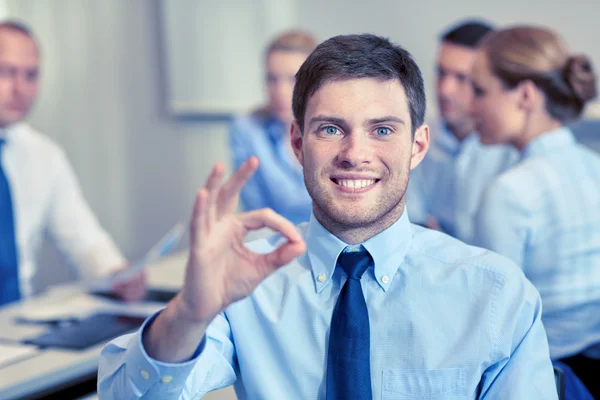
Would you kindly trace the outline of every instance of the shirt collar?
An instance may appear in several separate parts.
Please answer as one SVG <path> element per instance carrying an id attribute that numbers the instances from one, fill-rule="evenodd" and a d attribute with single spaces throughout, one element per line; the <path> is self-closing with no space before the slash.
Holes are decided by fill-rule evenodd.
<path id="1" fill-rule="evenodd" d="M 268 116 L 265 120 L 264 124 L 265 129 L 268 133 L 270 140 L 275 143 L 279 141 L 284 137 L 285 133 L 285 127 L 283 123 L 273 116 Z"/>
<path id="2" fill-rule="evenodd" d="M 540 135 L 531 141 L 523 150 L 521 154 L 522 159 L 548 154 L 565 148 L 577 142 L 571 130 L 566 127 L 562 127 Z"/>
<path id="3" fill-rule="evenodd" d="M 3 128 L 0 128 L 0 139 L 4 139 L 4 140 L 7 144 L 18 138 L 20 134 L 17 132 L 20 130 L 25 126 L 25 122 L 20 122 L 13 124 Z"/>
<path id="4" fill-rule="evenodd" d="M 371 238 L 361 244 L 371 255 L 374 261 L 374 276 L 383 290 L 387 291 L 408 250 L 412 237 L 410 222 L 406 210 L 397 221 L 385 230 Z M 311 265 L 315 286 L 315 290 L 319 293 L 331 281 L 339 254 L 349 245 L 338 238 L 323 227 L 311 213 L 306 233 L 307 253 Z M 357 246 L 352 246 L 351 249 L 357 249 Z"/>

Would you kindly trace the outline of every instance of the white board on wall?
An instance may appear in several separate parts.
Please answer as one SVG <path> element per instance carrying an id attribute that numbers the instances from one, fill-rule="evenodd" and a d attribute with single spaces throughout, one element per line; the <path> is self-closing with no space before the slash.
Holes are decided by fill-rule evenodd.
<path id="1" fill-rule="evenodd" d="M 167 97 L 166 102 L 168 110 L 172 115 L 226 115 L 238 112 L 244 112 L 261 105 L 264 100 L 263 78 L 264 48 L 274 35 L 285 29 L 293 28 L 296 15 L 294 0 L 161 0 L 159 12 L 162 33 L 163 59 Z"/>

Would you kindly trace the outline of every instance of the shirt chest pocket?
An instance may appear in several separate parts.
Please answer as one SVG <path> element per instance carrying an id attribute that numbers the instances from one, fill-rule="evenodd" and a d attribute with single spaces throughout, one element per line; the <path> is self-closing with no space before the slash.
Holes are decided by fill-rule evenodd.
<path id="1" fill-rule="evenodd" d="M 446 400 L 461 399 L 465 399 L 466 393 L 466 370 L 457 368 L 447 369 L 430 370 L 422 369 L 409 369 L 383 370 L 383 376 L 382 399 L 411 400 L 417 400 L 442 399 Z"/>

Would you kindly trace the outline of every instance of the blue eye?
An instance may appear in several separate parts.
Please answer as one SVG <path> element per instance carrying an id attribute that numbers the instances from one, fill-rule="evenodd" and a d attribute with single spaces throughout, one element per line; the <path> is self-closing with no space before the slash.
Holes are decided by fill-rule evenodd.
<path id="1" fill-rule="evenodd" d="M 335 135 L 339 134 L 339 130 L 335 127 L 331 126 L 328 126 L 324 128 L 325 133 L 328 135 Z"/>
<path id="2" fill-rule="evenodd" d="M 389 135 L 391 133 L 389 128 L 381 127 L 379 128 L 377 128 L 376 131 L 377 135 L 382 136 Z"/>

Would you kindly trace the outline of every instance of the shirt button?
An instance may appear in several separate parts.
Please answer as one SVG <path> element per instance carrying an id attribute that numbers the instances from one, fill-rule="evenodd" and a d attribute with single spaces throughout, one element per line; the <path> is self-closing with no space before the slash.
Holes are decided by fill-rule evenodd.
<path id="1" fill-rule="evenodd" d="M 170 376 L 164 376 L 164 378 L 163 376 L 161 380 L 162 382 L 162 383 L 166 384 L 171 382 L 173 378 Z"/>
<path id="2" fill-rule="evenodd" d="M 387 275 L 383 275 L 385 276 L 382 276 L 381 280 L 383 284 L 387 284 L 389 281 L 389 279 Z"/>
<path id="3" fill-rule="evenodd" d="M 150 375 L 147 370 L 142 369 L 140 372 L 141 376 L 146 380 L 149 379 Z"/>
<path id="4" fill-rule="evenodd" d="M 318 275 L 317 280 L 322 283 L 326 280 L 326 278 L 325 274 L 322 273 Z"/>

